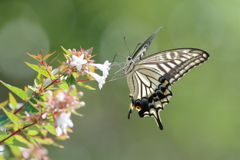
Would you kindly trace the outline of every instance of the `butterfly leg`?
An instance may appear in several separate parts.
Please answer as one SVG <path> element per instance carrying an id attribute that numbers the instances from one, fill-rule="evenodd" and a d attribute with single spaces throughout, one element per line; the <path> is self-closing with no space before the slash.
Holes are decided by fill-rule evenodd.
<path id="1" fill-rule="evenodd" d="M 128 114 L 128 118 L 129 120 L 132 113 L 133 107 L 132 108 L 132 104 L 131 102 L 130 107 Z"/>

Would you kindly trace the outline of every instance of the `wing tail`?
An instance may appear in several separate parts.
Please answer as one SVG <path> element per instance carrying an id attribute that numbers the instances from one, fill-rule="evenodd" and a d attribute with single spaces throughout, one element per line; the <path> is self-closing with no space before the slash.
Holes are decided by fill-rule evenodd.
<path id="1" fill-rule="evenodd" d="M 153 108 L 149 110 L 151 111 L 150 112 L 149 116 L 153 117 L 155 120 L 160 130 L 163 130 L 163 126 L 160 116 L 160 111 L 161 111 L 158 107 L 157 109 Z"/>

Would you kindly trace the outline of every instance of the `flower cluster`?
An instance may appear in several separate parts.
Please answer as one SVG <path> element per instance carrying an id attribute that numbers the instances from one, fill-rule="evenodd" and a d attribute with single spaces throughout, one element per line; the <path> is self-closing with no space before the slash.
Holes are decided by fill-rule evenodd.
<path id="1" fill-rule="evenodd" d="M 72 112 L 73 113 L 80 116 L 82 115 L 78 113 L 74 110 L 84 106 L 85 106 L 85 102 L 79 100 L 82 98 L 83 94 L 82 92 L 77 92 L 76 88 L 73 84 L 68 91 L 55 90 L 54 92 L 52 91 L 47 91 L 46 94 L 46 99 L 44 103 L 46 106 L 45 108 L 44 119 L 51 119 L 51 115 L 55 119 L 56 125 L 55 123 L 57 137 L 58 136 L 65 134 L 66 136 L 67 132 L 67 130 L 66 132 L 67 127 L 73 127 L 73 123 L 70 118 Z"/>
<path id="2" fill-rule="evenodd" d="M 109 73 L 111 63 L 107 60 L 102 64 L 96 63 L 92 58 L 92 48 L 87 50 L 81 49 L 66 50 L 63 48 L 66 60 L 62 62 L 60 66 L 54 69 L 45 61 L 55 53 L 53 53 L 43 56 L 41 50 L 37 56 L 29 54 L 28 55 L 37 60 L 40 63 L 38 65 L 27 63 L 26 64 L 39 73 L 34 81 L 34 85 L 25 87 L 24 90 L 10 85 L 1 81 L 0 82 L 14 93 L 21 98 L 23 102 L 19 103 L 10 92 L 8 101 L 0 103 L 0 108 L 4 111 L 6 115 L 1 116 L 0 127 L 1 132 L 0 139 L 0 145 L 10 145 L 9 147 L 15 157 L 29 159 L 43 159 L 47 160 L 50 159 L 46 156 L 47 151 L 42 145 L 52 145 L 62 147 L 55 142 L 54 139 L 64 140 L 69 138 L 68 132 L 72 132 L 71 129 L 74 125 L 71 119 L 71 115 L 83 116 L 75 110 L 85 106 L 85 103 L 82 99 L 84 93 L 77 91 L 76 85 L 94 90 L 94 88 L 84 83 L 84 81 L 93 80 L 95 79 L 98 83 L 99 88 L 101 89 Z M 102 73 L 102 75 L 95 73 L 98 68 Z M 49 134 L 55 135 L 50 137 Z"/>
<path id="3" fill-rule="evenodd" d="M 36 160 L 51 160 L 47 155 L 48 151 L 46 149 L 36 145 L 30 145 L 28 146 L 32 149 L 22 148 L 20 148 L 22 152 L 21 156 L 23 156 L 21 157 L 25 159 Z"/>
<path id="4" fill-rule="evenodd" d="M 73 50 L 67 50 L 73 54 L 71 59 L 70 57 L 69 60 L 70 58 L 69 64 L 70 62 L 70 66 L 76 67 L 77 71 L 83 74 L 86 73 L 90 75 L 97 81 L 98 81 L 99 85 L 99 89 L 101 89 L 103 85 L 104 83 L 105 85 L 105 80 L 107 77 L 109 73 L 108 72 L 110 69 L 111 62 L 110 64 L 108 60 L 107 59 L 104 63 L 104 64 L 93 63 L 94 61 L 89 59 L 93 56 L 91 56 L 92 49 L 87 50 L 81 49 L 80 51 L 76 51 L 75 49 Z M 103 73 L 103 75 L 101 76 L 96 73 L 92 72 L 92 71 L 95 67 L 102 71 Z"/>

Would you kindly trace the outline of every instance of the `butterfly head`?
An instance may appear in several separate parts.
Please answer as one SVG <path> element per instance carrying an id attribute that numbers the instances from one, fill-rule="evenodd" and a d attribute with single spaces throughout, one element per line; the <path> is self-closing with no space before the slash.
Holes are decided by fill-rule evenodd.
<path id="1" fill-rule="evenodd" d="M 134 64 L 133 66 L 134 63 L 133 58 L 129 56 L 126 58 L 125 68 L 124 66 L 123 71 L 125 71 L 125 74 L 127 74 L 133 70 L 134 68 Z"/>

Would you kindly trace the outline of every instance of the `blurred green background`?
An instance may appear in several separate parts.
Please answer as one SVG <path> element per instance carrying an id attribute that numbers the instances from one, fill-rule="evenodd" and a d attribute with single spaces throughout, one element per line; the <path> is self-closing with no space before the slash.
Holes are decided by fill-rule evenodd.
<path id="1" fill-rule="evenodd" d="M 60 142 L 65 148 L 48 147 L 50 157 L 54 160 L 110 160 L 135 159 L 142 160 L 149 159 L 156 160 L 161 159 L 165 160 L 170 159 L 184 160 L 189 159 L 200 160 L 204 159 L 233 160 L 240 158 L 240 107 L 239 103 L 240 93 L 239 72 L 240 44 L 240 0 L 221 1 L 215 0 L 177 0 L 173 1 L 159 0 L 140 1 L 134 0 L 130 1 L 90 0 L 86 1 L 78 0 L 55 0 L 49 1 L 31 0 L 21 1 L 17 0 L 5 1 L 1 0 L 0 8 L 0 79 L 15 86 L 22 87 L 32 83 L 36 73 L 26 66 L 23 62 L 38 63 L 25 53 L 37 54 L 41 48 L 45 54 L 55 51 L 60 54 L 59 58 L 63 60 L 61 46 L 77 49 L 81 46 L 86 49 L 94 47 L 93 54 L 97 54 L 96 59 L 99 64 L 107 60 L 111 61 L 116 53 L 120 53 L 127 57 L 129 54 L 122 37 L 127 36 L 127 43 L 132 53 L 138 43 L 142 43 L 159 27 L 163 25 L 163 29 L 155 36 L 147 55 L 163 50 L 186 47 L 197 48 L 207 51 L 210 55 L 210 59 L 202 65 L 194 69 L 179 81 L 172 86 L 173 96 L 161 115 L 165 129 L 160 132 L 153 118 L 140 119 L 135 110 L 130 121 L 126 118 L 130 102 L 129 92 L 125 78 L 105 84 L 102 90 L 91 91 L 80 88 L 84 93 L 83 99 L 86 103 L 85 107 L 78 110 L 84 115 L 83 119 L 72 115 L 74 127 L 69 140 Z M 1 102 L 8 98 L 8 90 L 0 85 Z M 120 56 L 116 60 L 121 62 L 126 60 Z M 97 82 L 91 82 L 92 86 L 97 87 Z M 54 63 L 56 68 L 59 63 Z"/>

